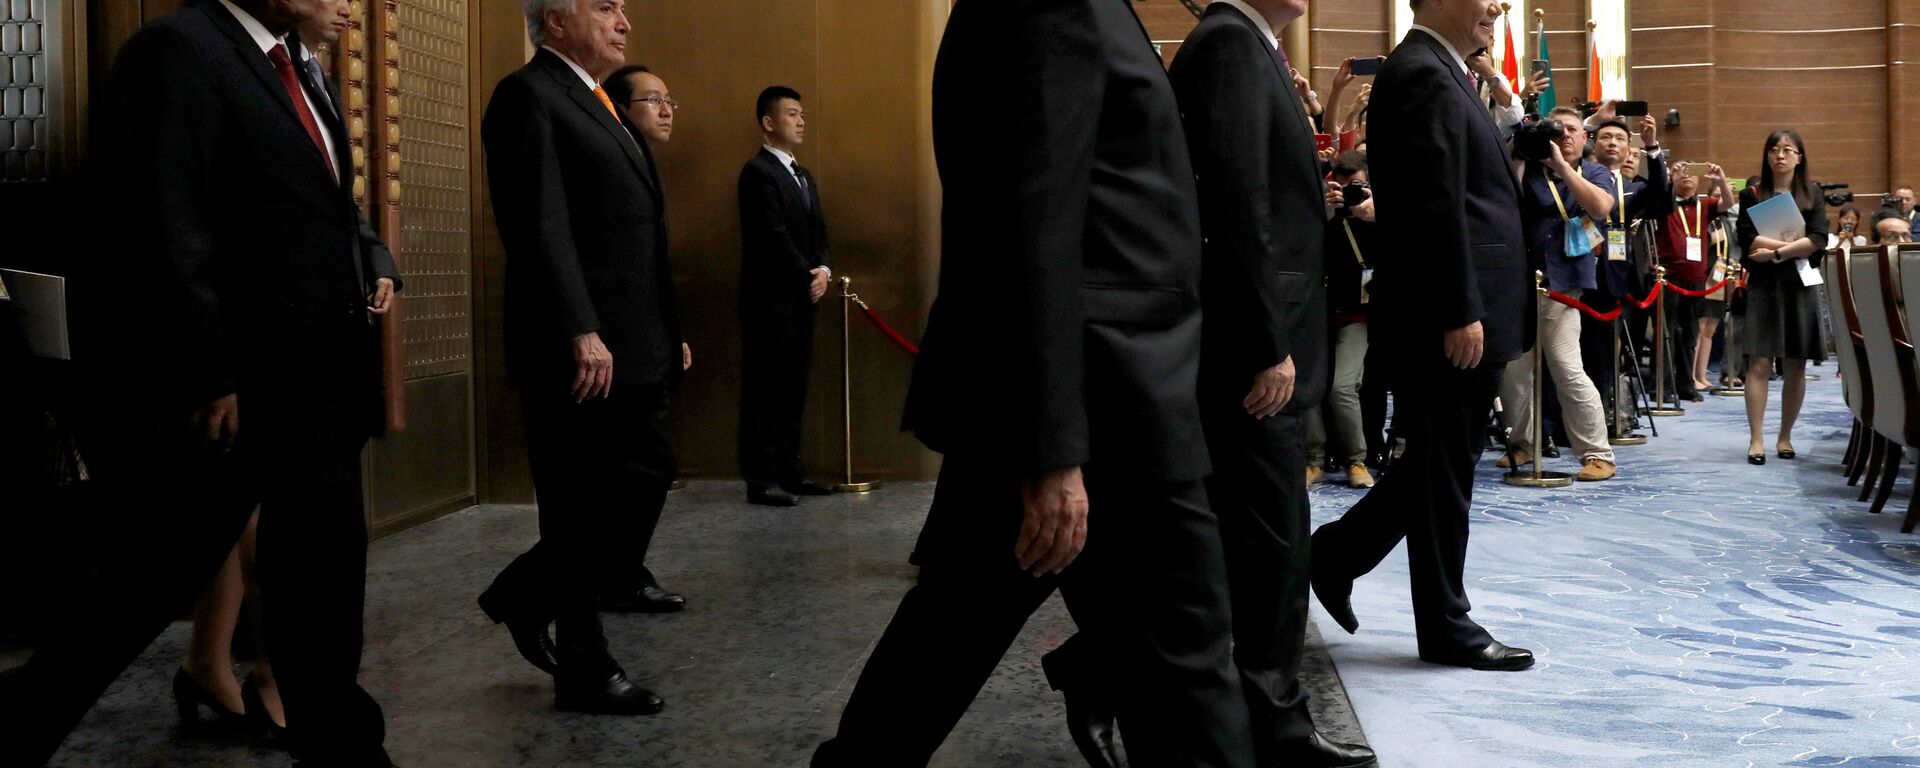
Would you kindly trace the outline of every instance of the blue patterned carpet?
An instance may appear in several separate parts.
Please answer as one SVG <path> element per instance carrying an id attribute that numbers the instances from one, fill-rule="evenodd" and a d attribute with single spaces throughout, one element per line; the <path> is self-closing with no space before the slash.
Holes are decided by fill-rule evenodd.
<path id="1" fill-rule="evenodd" d="M 1820 367 L 1794 440 L 1800 459 L 1748 466 L 1743 401 L 1711 396 L 1684 417 L 1660 420 L 1660 435 L 1645 446 L 1619 448 L 1619 479 L 1544 491 L 1500 484 L 1491 453 L 1481 464 L 1467 574 L 1476 619 L 1506 643 L 1534 649 L 1541 662 L 1527 673 L 1490 673 L 1430 666 L 1416 661 L 1403 548 L 1355 586 L 1354 603 L 1363 628 L 1347 636 L 1315 605 L 1315 616 L 1367 734 L 1386 766 L 1920 766 L 1920 535 L 1899 534 L 1914 471 L 1905 466 L 1886 515 L 1871 515 L 1838 473 L 1850 426 L 1833 366 Z M 1336 518 L 1362 492 L 1322 484 L 1313 490 L 1317 523 Z M 1776 384 L 1766 440 L 1771 449 L 1778 413 Z M 1547 468 L 1574 471 L 1573 459 L 1564 457 Z"/>

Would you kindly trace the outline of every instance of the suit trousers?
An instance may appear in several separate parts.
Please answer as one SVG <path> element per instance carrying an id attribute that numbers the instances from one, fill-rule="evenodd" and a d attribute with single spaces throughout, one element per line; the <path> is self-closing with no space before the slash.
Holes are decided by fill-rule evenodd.
<path id="1" fill-rule="evenodd" d="M 539 541 L 505 568 L 480 599 L 516 619 L 554 620 L 561 662 L 606 667 L 611 661 L 595 603 L 598 594 L 644 586 L 643 562 L 676 470 L 668 429 L 669 389 L 665 383 L 615 385 L 610 396 L 577 403 L 565 389 L 521 392 L 529 459 L 539 513 Z"/>
<path id="2" fill-rule="evenodd" d="M 1690 400 L 1698 395 L 1691 374 L 1693 367 L 1703 299 L 1683 295 L 1669 289 L 1663 295 L 1667 335 L 1664 351 L 1667 357 L 1668 392 L 1683 400 Z M 1702 282 L 1671 280 L 1672 285 L 1698 291 L 1705 287 Z"/>
<path id="3" fill-rule="evenodd" d="M 0 766 L 44 764 L 109 683 L 203 591 L 237 540 L 256 504 L 260 510 L 258 563 L 265 650 L 273 658 L 295 756 L 315 766 L 385 766 L 384 717 L 378 704 L 358 685 L 367 539 L 360 476 L 360 445 L 335 441 L 330 447 L 276 448 L 244 431 L 232 454 L 199 454 L 178 430 L 179 418 L 91 414 L 84 449 L 106 535 L 100 543 L 104 568 L 29 662 L 0 685 L 0 721 L 20 729 L 0 742 Z"/>
<path id="4" fill-rule="evenodd" d="M 1306 739 L 1315 731 L 1304 690 L 1298 681 L 1308 620 L 1310 507 L 1305 482 L 1299 414 L 1283 412 L 1265 420 L 1256 420 L 1235 406 L 1206 412 L 1209 449 L 1215 472 L 1206 482 L 1208 499 L 1219 519 L 1231 599 L 1234 659 L 1248 706 L 1258 766 L 1282 765 L 1287 743 Z M 1101 699 L 1111 701 L 1128 681 L 1115 670 L 1100 668 L 1099 638 L 1082 631 L 1046 656 L 1044 667 L 1054 688 L 1065 691 L 1087 691 Z M 1244 393 L 1215 392 L 1210 401 L 1238 405 Z M 1122 731 L 1131 731 L 1132 723 L 1122 723 Z"/>
<path id="5" fill-rule="evenodd" d="M 1540 296 L 1537 300 L 1542 333 L 1537 340 L 1544 353 L 1543 367 L 1551 379 L 1559 400 L 1562 425 L 1581 462 L 1594 459 L 1614 463 L 1615 457 L 1607 438 L 1606 412 L 1598 391 L 1583 366 L 1581 345 L 1582 315 L 1576 310 Z M 1534 380 L 1533 355 L 1529 352 L 1507 364 L 1499 392 L 1506 426 L 1512 431 L 1511 444 L 1516 450 L 1524 450 L 1538 455 L 1540 448 L 1532 443 L 1537 415 L 1532 410 Z"/>
<path id="6" fill-rule="evenodd" d="M 1127 675 L 1113 701 L 1133 764 L 1142 768 L 1250 766 L 1248 722 L 1240 682 L 1230 655 L 1229 618 L 1219 530 L 1200 482 L 1152 482 L 1086 470 L 1090 506 L 1088 542 L 1081 556 L 1062 574 L 1037 578 L 1020 569 L 1013 552 L 1023 516 L 1019 479 L 990 457 L 947 456 L 918 551 L 923 569 L 872 652 L 842 715 L 837 735 L 817 750 L 811 765 L 903 768 L 925 765 L 974 699 L 1034 610 L 1058 588 L 1080 629 L 1100 638 L 1094 666 Z"/>
<path id="7" fill-rule="evenodd" d="M 1372 447 L 1367 441 L 1360 395 L 1368 349 L 1368 326 L 1364 323 L 1348 323 L 1335 330 L 1332 354 L 1333 376 L 1326 402 L 1307 412 L 1301 419 L 1306 431 L 1306 466 L 1320 466 L 1328 456 L 1326 446 L 1330 432 L 1340 450 L 1334 456 L 1339 467 L 1363 463 Z"/>
<path id="8" fill-rule="evenodd" d="M 775 309 L 749 308 L 742 321 L 742 365 L 738 455 L 741 476 L 751 488 L 797 485 L 806 478 L 801 458 L 802 422 L 812 362 L 816 305 L 808 303 L 803 306 L 786 306 Z"/>
<path id="9" fill-rule="evenodd" d="M 1487 646 L 1492 637 L 1468 616 L 1471 607 L 1463 584 L 1474 471 L 1482 450 L 1489 413 L 1505 364 L 1488 362 L 1470 370 L 1460 370 L 1444 358 L 1438 335 L 1403 341 L 1378 332 L 1371 339 L 1376 348 L 1386 343 L 1400 361 L 1393 384 L 1395 433 L 1407 440 L 1405 451 L 1381 481 L 1339 519 L 1320 527 L 1313 535 L 1313 570 L 1344 580 L 1357 579 L 1374 569 L 1403 539 L 1407 539 L 1412 599 L 1419 650 L 1423 657 L 1448 657 Z"/>

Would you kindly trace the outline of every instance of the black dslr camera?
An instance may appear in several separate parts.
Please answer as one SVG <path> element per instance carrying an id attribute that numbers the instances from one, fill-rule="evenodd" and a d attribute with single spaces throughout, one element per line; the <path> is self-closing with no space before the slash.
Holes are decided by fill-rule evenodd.
<path id="1" fill-rule="evenodd" d="M 1565 127 L 1555 119 L 1529 114 L 1517 128 L 1513 138 L 1513 150 L 1516 157 L 1523 160 L 1535 162 L 1543 162 L 1552 155 L 1552 148 L 1565 134 Z"/>
<path id="2" fill-rule="evenodd" d="M 1825 202 L 1830 206 L 1839 206 L 1855 201 L 1855 194 L 1848 190 L 1850 185 L 1845 183 L 1823 184 L 1818 185 L 1824 196 Z"/>
<path id="3" fill-rule="evenodd" d="M 1354 180 L 1345 185 L 1342 189 L 1345 211 L 1350 217 L 1354 208 L 1367 202 L 1371 195 L 1369 182 L 1359 180 Z"/>

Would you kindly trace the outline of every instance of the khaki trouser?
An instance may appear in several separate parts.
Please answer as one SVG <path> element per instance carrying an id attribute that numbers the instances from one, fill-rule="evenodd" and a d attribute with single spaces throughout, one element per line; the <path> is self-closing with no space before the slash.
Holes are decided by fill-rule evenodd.
<path id="1" fill-rule="evenodd" d="M 1541 322 L 1540 345 L 1544 352 L 1543 367 L 1554 383 L 1560 398 L 1563 426 L 1582 463 L 1593 458 L 1613 463 L 1615 458 L 1608 441 L 1604 412 L 1598 390 L 1584 372 L 1580 348 L 1580 317 L 1577 310 L 1540 296 L 1537 300 Z M 1532 398 L 1534 383 L 1532 353 L 1527 353 L 1507 365 L 1501 387 L 1501 398 L 1506 425 L 1513 431 L 1512 447 L 1538 455 L 1532 443 L 1535 428 Z"/>

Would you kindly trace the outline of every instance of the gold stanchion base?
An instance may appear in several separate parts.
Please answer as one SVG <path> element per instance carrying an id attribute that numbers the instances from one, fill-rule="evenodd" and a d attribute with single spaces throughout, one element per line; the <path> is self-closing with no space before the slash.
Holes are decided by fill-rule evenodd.
<path id="1" fill-rule="evenodd" d="M 845 483 L 835 484 L 830 488 L 837 493 L 867 493 L 877 488 L 881 485 L 881 481 L 867 481 L 865 482 Z"/>
<path id="2" fill-rule="evenodd" d="M 1609 446 L 1636 446 L 1645 445 L 1648 441 L 1647 436 L 1636 434 L 1609 438 Z"/>
<path id="3" fill-rule="evenodd" d="M 1647 411 L 1651 415 L 1661 417 L 1678 417 L 1683 416 L 1687 413 L 1684 409 L 1676 408 L 1666 408 L 1654 408 Z"/>
<path id="4" fill-rule="evenodd" d="M 673 480 L 669 487 L 669 491 L 675 491 L 682 490 L 686 487 L 686 483 L 681 480 Z"/>
<path id="5" fill-rule="evenodd" d="M 1512 472 L 1503 476 L 1503 482 L 1509 485 L 1521 487 L 1548 488 L 1553 488 L 1570 486 L 1574 481 L 1571 474 L 1560 472 L 1542 472 L 1537 478 L 1530 472 Z"/>
<path id="6" fill-rule="evenodd" d="M 1711 392 L 1711 394 L 1724 397 L 1743 397 L 1745 393 L 1744 388 L 1720 388 Z"/>

